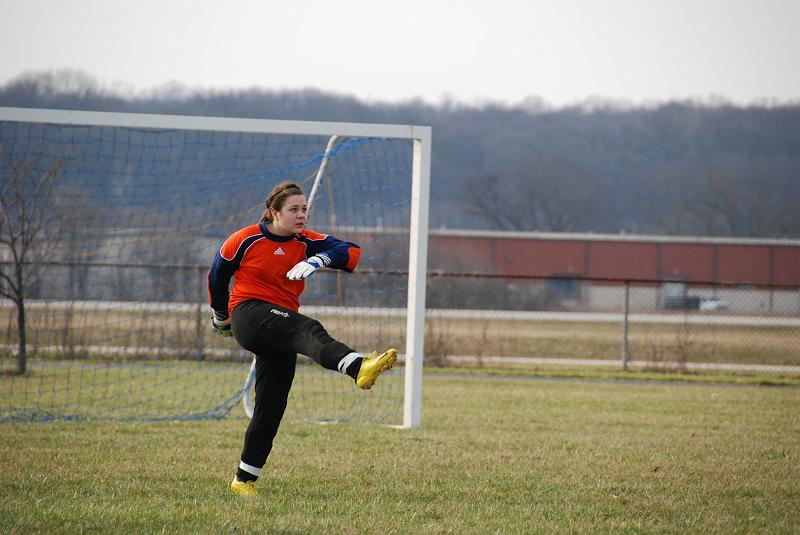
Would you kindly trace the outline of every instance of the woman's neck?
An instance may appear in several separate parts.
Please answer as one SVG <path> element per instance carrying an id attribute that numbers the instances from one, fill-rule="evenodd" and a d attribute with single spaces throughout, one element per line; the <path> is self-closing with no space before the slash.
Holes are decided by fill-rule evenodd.
<path id="1" fill-rule="evenodd" d="M 273 234 L 279 236 L 290 236 L 294 233 L 282 228 L 275 225 L 274 222 L 268 222 L 267 227 L 268 231 Z"/>

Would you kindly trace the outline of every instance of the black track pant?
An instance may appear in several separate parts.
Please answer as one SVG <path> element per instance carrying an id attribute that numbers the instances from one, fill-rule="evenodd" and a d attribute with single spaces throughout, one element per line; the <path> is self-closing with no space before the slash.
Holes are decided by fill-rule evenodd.
<path id="1" fill-rule="evenodd" d="M 308 356 L 327 369 L 336 370 L 340 359 L 354 350 L 333 339 L 318 321 L 288 309 L 264 301 L 250 300 L 237 305 L 232 313 L 232 330 L 235 338 L 242 347 L 256 355 L 255 400 L 253 415 L 246 432 L 241 459 L 244 463 L 259 468 L 263 467 L 272 448 L 273 441 L 284 413 L 295 372 L 296 358 L 298 353 Z"/>

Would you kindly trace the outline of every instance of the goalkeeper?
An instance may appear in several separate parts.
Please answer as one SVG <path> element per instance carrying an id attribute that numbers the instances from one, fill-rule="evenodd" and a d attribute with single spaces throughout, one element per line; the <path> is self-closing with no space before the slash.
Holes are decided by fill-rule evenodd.
<path id="1" fill-rule="evenodd" d="M 350 376 L 362 390 L 371 388 L 380 373 L 393 367 L 397 352 L 393 349 L 364 356 L 330 336 L 320 322 L 298 313 L 300 297 L 307 277 L 324 267 L 353 272 L 361 255 L 359 246 L 305 228 L 308 208 L 304 194 L 297 184 L 283 181 L 273 189 L 266 201 L 266 207 L 259 223 L 240 229 L 225 240 L 215 257 L 208 275 L 209 300 L 213 311 L 212 328 L 223 336 L 233 336 L 242 347 L 255 354 L 255 403 L 252 418 L 246 430 L 240 464 L 231 485 L 232 493 L 239 495 L 255 495 L 254 483 L 261 474 L 285 410 L 295 371 L 297 352 L 306 355 L 324 367 Z M 229 282 L 235 275 L 233 287 L 229 294 Z"/>

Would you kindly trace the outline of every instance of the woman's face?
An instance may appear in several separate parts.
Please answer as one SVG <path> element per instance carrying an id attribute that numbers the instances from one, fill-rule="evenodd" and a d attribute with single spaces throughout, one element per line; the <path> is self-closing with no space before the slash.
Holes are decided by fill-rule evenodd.
<path id="1" fill-rule="evenodd" d="M 300 232 L 305 227 L 307 219 L 307 205 L 305 196 L 301 194 L 287 196 L 280 211 L 272 211 L 272 231 L 276 234 L 286 236 Z"/>

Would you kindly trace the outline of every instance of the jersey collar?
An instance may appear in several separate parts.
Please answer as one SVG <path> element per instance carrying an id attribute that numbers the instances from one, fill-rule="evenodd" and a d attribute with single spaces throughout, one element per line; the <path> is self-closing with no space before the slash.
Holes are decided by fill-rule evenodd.
<path id="1" fill-rule="evenodd" d="M 272 233 L 268 230 L 266 222 L 262 222 L 258 224 L 264 236 L 273 241 L 282 242 L 286 242 L 293 239 L 297 236 L 294 234 L 287 236 L 282 236 L 276 235 Z"/>

